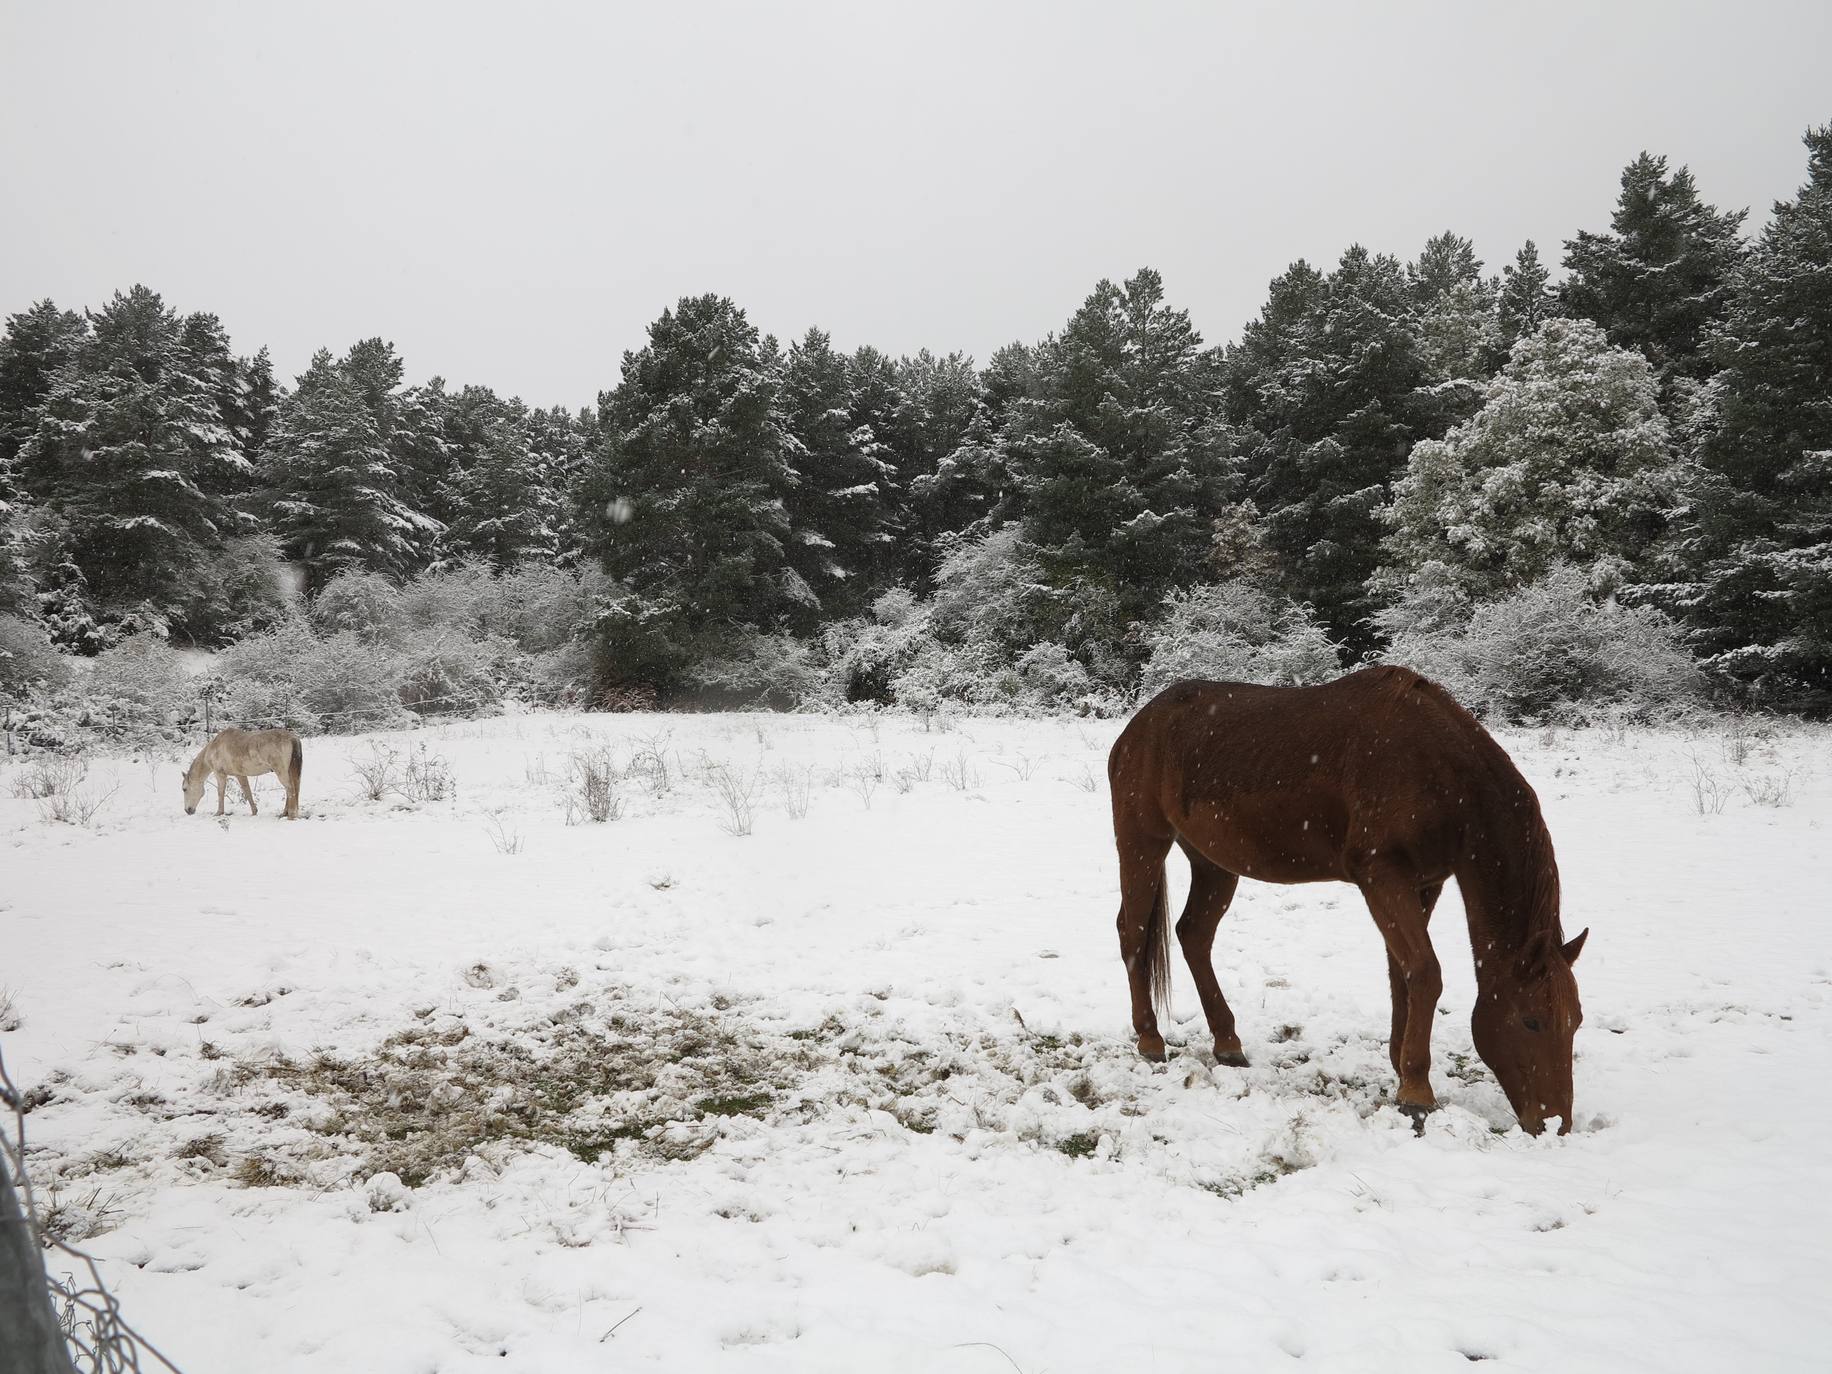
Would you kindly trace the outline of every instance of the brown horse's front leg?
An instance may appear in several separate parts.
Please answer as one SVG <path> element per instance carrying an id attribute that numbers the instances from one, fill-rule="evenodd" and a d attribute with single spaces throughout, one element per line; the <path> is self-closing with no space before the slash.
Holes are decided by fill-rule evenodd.
<path id="1" fill-rule="evenodd" d="M 1388 948 L 1390 977 L 1395 1000 L 1394 1025 L 1398 1037 L 1394 1063 L 1400 1079 L 1396 1102 L 1403 1109 L 1421 1115 L 1437 1106 L 1429 1080 L 1431 1031 L 1442 988 L 1441 971 L 1428 935 L 1428 913 L 1417 878 L 1398 870 L 1378 872 L 1362 884 L 1362 890 Z"/>
<path id="2" fill-rule="evenodd" d="M 1409 995 L 1406 981 L 1393 955 L 1388 953 L 1388 965 L 1392 1010 L 1390 1041 L 1390 1060 L 1396 1074 L 1401 1073 L 1402 1041 L 1407 1022 L 1407 1010 Z M 1428 923 L 1442 889 L 1442 882 L 1426 886 L 1420 891 L 1420 898 L 1425 920 Z"/>

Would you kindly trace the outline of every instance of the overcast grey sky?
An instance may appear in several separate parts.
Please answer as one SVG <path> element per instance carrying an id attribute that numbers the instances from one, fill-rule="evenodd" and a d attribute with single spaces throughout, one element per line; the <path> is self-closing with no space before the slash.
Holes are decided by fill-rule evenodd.
<path id="1" fill-rule="evenodd" d="M 1644 147 L 1692 167 L 1708 200 L 1763 214 L 1804 179 L 1803 128 L 1832 119 L 1832 3 L 1238 4 L 420 4 L 88 3 L 0 0 L 0 313 L 46 298 L 98 307 L 113 290 L 143 280 L 179 309 L 217 311 L 243 352 L 266 343 L 289 380 L 316 349 L 379 333 L 398 344 L 412 377 L 486 383 L 536 403 L 590 404 L 653 317 L 684 293 L 724 292 L 784 341 L 818 324 L 845 347 L 990 351 L 1058 328 L 1098 279 L 1153 264 L 1210 341 L 1231 340 L 1291 259 L 1330 263 L 1353 240 L 1409 257 L 1433 231 L 1469 234 L 1492 271 L 1532 236 L 1551 259 L 1578 228 L 1605 229 L 1621 167 Z"/>

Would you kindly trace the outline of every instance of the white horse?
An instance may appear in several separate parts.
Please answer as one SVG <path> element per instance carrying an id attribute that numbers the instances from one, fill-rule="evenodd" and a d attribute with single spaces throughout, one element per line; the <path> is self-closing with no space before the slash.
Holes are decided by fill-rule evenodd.
<path id="1" fill-rule="evenodd" d="M 223 815 L 227 777 L 236 777 L 253 814 L 259 814 L 248 777 L 272 772 L 280 778 L 286 790 L 285 816 L 290 820 L 298 817 L 300 781 L 302 768 L 302 743 L 292 731 L 277 729 L 250 732 L 231 728 L 218 733 L 191 762 L 184 776 L 183 791 L 186 815 L 194 813 L 211 775 L 215 777 L 218 793 L 217 815 Z"/>

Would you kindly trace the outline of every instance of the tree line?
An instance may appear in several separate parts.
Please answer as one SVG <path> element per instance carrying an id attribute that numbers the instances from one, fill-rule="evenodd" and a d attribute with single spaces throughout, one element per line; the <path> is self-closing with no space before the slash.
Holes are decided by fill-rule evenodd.
<path id="1" fill-rule="evenodd" d="M 813 672 L 853 699 L 1066 698 L 1132 691 L 1194 642 L 1228 642 L 1297 679 L 1381 654 L 1477 654 L 1473 637 L 1532 619 L 1594 623 L 1597 642 L 1652 635 L 1745 699 L 1805 710 L 1832 705 L 1832 125 L 1807 132 L 1807 181 L 1750 240 L 1744 214 L 1706 203 L 1689 170 L 1644 153 L 1625 169 L 1610 226 L 1566 241 L 1559 281 L 1529 241 L 1493 276 L 1465 237 L 1441 233 L 1408 261 L 1353 245 L 1330 267 L 1293 262 L 1232 346 L 1208 347 L 1152 269 L 1097 286 L 1057 333 L 988 358 L 839 349 L 818 329 L 784 347 L 723 296 L 687 297 L 662 314 L 593 407 L 537 409 L 481 386 L 404 385 L 402 358 L 379 337 L 317 354 L 289 388 L 265 352 L 238 356 L 216 316 L 179 313 L 142 285 L 87 313 L 41 302 L 9 318 L 0 351 L 0 613 L 65 650 L 93 655 L 134 634 L 218 647 L 283 621 L 296 600 L 350 573 L 404 580 L 459 567 L 593 566 L 605 579 L 588 620 L 598 690 L 648 700 L 709 691 L 780 697 Z"/>

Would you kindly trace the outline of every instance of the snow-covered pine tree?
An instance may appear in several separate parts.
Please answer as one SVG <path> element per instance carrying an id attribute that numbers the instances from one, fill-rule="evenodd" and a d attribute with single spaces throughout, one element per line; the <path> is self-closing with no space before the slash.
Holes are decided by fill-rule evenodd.
<path id="1" fill-rule="evenodd" d="M 1730 282 L 1744 251 L 1739 234 L 1745 211 L 1721 212 L 1701 200 L 1689 169 L 1669 172 L 1666 158 L 1643 153 L 1624 170 L 1610 234 L 1581 233 L 1565 243 L 1567 277 L 1560 294 L 1564 311 L 1599 323 L 1613 345 L 1640 349 L 1651 361 L 1664 387 L 1677 378 L 1707 379 L 1714 366 L 1707 350 L 1708 336 L 1723 320 L 1730 301 Z"/>
<path id="2" fill-rule="evenodd" d="M 894 471 L 884 444 L 855 411 L 855 370 L 822 330 L 812 329 L 790 347 L 782 375 L 782 406 L 788 429 L 800 445 L 792 461 L 798 479 L 787 495 L 790 564 L 819 598 L 822 618 L 835 619 L 859 615 L 884 588 L 890 555 Z"/>
<path id="3" fill-rule="evenodd" d="M 1010 476 L 1002 464 L 980 374 L 969 357 L 957 352 L 939 358 L 924 350 L 897 363 L 896 387 L 902 402 L 893 445 L 904 502 L 903 527 L 898 564 L 902 579 L 927 591 L 939 560 L 939 543 L 951 533 L 975 527 L 995 505 Z"/>
<path id="4" fill-rule="evenodd" d="M 84 313 L 60 310 L 48 299 L 7 318 L 4 336 L 0 338 L 0 470 L 16 459 L 37 429 L 38 412 L 48 395 L 54 378 L 63 368 L 73 365 L 89 336 L 89 322 Z"/>
<path id="5" fill-rule="evenodd" d="M 1230 493 L 1227 437 L 1216 396 L 1217 367 L 1185 312 L 1164 307 L 1161 275 L 1145 268 L 1121 286 L 1102 280 L 1062 331 L 1035 349 L 1029 386 L 1006 407 L 1001 440 L 1021 493 L 1023 530 L 1057 588 L 1082 587 L 1111 602 L 1122 622 L 1150 614 L 1170 589 L 1197 579 L 1214 517 Z"/>
<path id="6" fill-rule="evenodd" d="M 1737 275 L 1732 303 L 1712 348 L 1720 370 L 1712 387 L 1718 406 L 1715 429 L 1702 447 L 1707 474 L 1691 505 L 1685 551 L 1693 571 L 1678 600 L 1716 666 L 1771 701 L 1822 708 L 1832 700 L 1832 124 L 1807 131 L 1808 180 L 1792 200 L 1780 202 Z"/>
<path id="7" fill-rule="evenodd" d="M 389 392 L 377 389 L 374 368 L 347 368 L 321 349 L 283 404 L 263 465 L 272 527 L 290 556 L 305 564 L 308 588 L 315 591 L 339 571 L 355 569 L 400 576 L 413 566 L 422 543 L 435 533 L 438 525 L 401 500 L 402 476 L 376 416 L 386 408 Z M 370 350 L 362 360 L 372 364 L 376 355 Z"/>
<path id="8" fill-rule="evenodd" d="M 1373 646 L 1367 582 L 1378 561 L 1383 529 L 1375 515 L 1414 441 L 1430 435 L 1437 408 L 1423 406 L 1426 371 L 1420 356 L 1415 295 L 1400 262 L 1355 245 L 1327 277 L 1301 260 L 1273 282 L 1267 304 L 1227 355 L 1226 392 L 1252 500 L 1265 517 L 1265 545 L 1278 586 L 1290 599 L 1313 606 L 1331 638 L 1359 653 Z"/>
<path id="9" fill-rule="evenodd" d="M 499 573 L 527 560 L 552 561 L 561 553 L 563 498 L 560 474 L 552 451 L 539 445 L 527 411 L 518 399 L 499 403 L 475 419 L 476 434 L 467 444 L 466 464 L 459 481 L 460 501 L 443 543 L 448 556 L 479 559 Z"/>
<path id="10" fill-rule="evenodd" d="M 193 572 L 239 523 L 225 491 L 241 482 L 249 468 L 221 414 L 216 376 L 203 353 L 187 343 L 185 324 L 148 288 L 137 286 L 91 317 L 91 330 L 73 361 L 56 374 L 19 463 L 29 490 L 56 512 L 68 537 L 67 556 L 102 615 L 129 628 L 166 629 L 187 595 Z"/>
<path id="11" fill-rule="evenodd" d="M 588 546 L 625 593 L 601 618 L 605 674 L 615 684 L 671 689 L 709 637 L 728 637 L 736 628 L 772 628 L 785 614 L 811 615 L 818 601 L 788 560 L 785 498 L 795 481 L 792 462 L 798 447 L 782 416 L 780 365 L 741 310 L 726 297 L 685 297 L 650 326 L 648 345 L 624 356 L 620 384 L 600 397 L 601 448 L 583 490 L 582 511 L 592 522 Z"/>
<path id="12" fill-rule="evenodd" d="M 1541 262 L 1536 244 L 1529 239 L 1517 254 L 1514 263 L 1504 266 L 1497 302 L 1497 322 L 1503 347 L 1510 350 L 1520 338 L 1535 331 L 1544 320 L 1558 313 L 1558 297 L 1551 287 L 1549 271 Z"/>
<path id="13" fill-rule="evenodd" d="M 1482 384 L 1498 370 L 1506 356 L 1497 315 L 1497 284 L 1481 277 L 1481 265 L 1469 240 L 1449 232 L 1433 237 L 1407 271 L 1417 317 L 1418 353 L 1423 372 L 1422 393 L 1419 399 L 1419 423 L 1429 430 L 1441 430 L 1468 417 L 1480 403 Z"/>
<path id="14" fill-rule="evenodd" d="M 276 381 L 268 349 L 263 347 L 251 358 L 238 359 L 236 370 L 236 384 L 225 414 L 239 448 L 252 461 L 257 461 L 268 443 L 277 415 L 282 392 Z"/>

